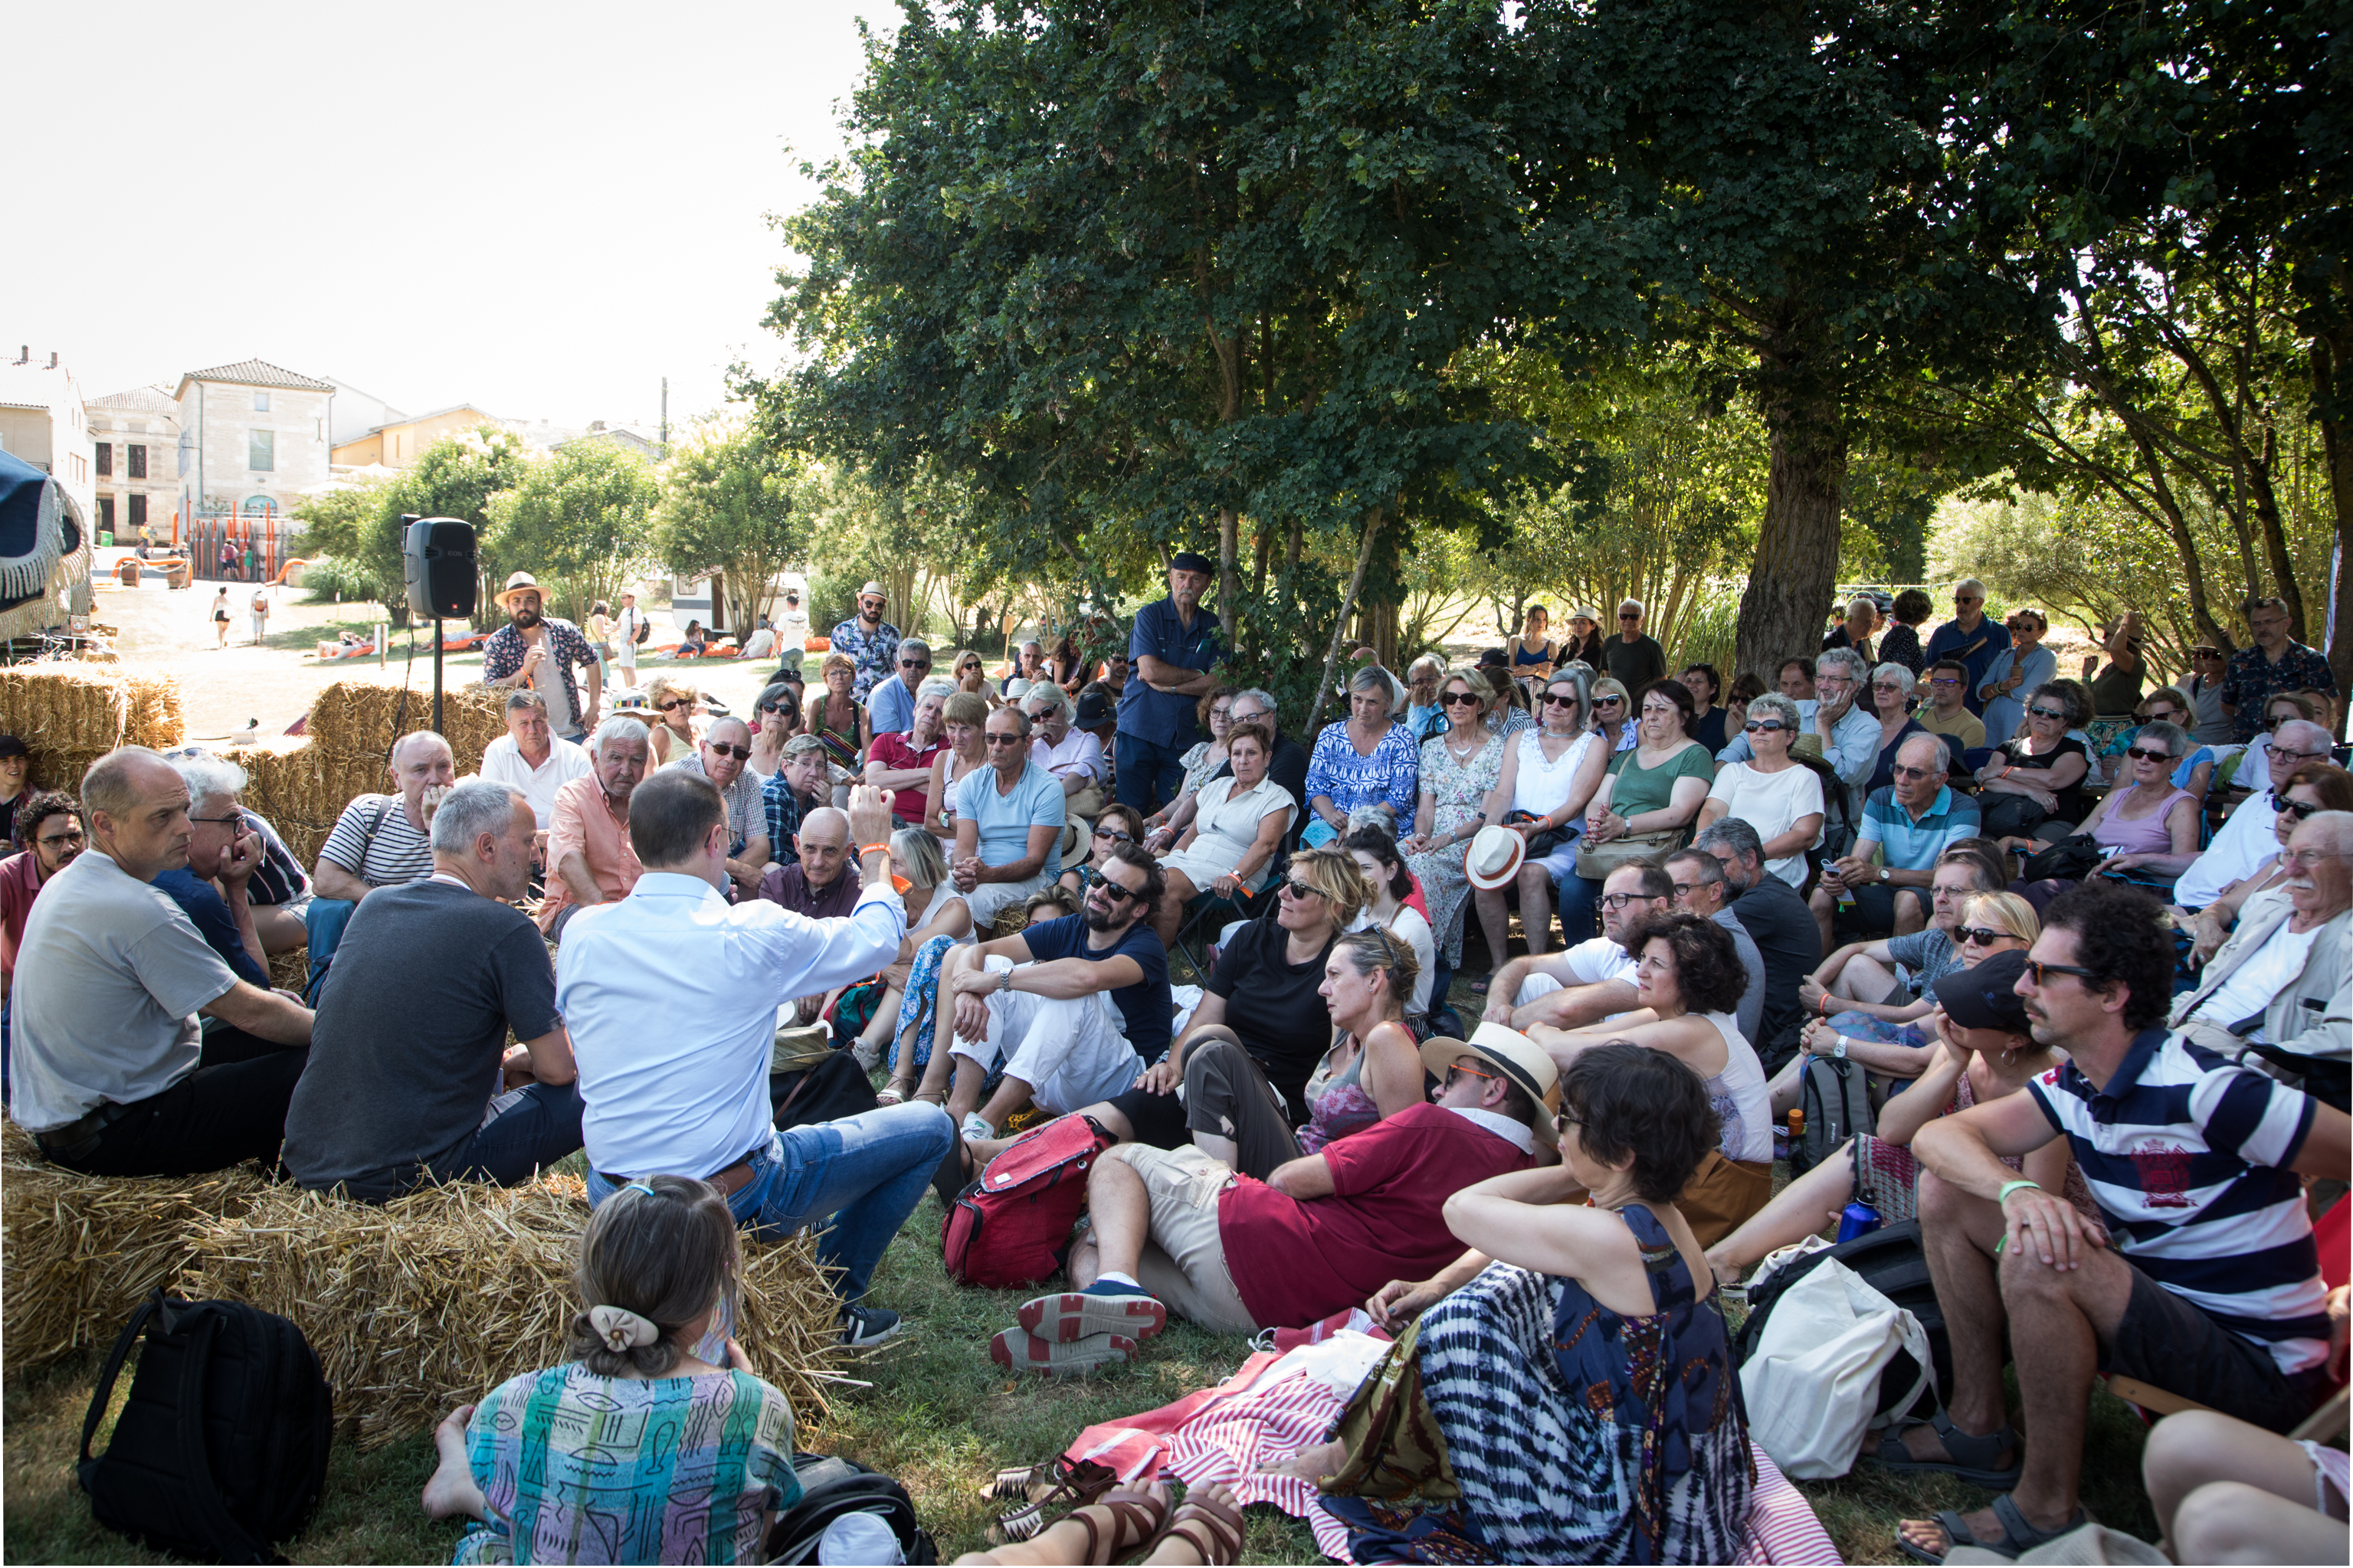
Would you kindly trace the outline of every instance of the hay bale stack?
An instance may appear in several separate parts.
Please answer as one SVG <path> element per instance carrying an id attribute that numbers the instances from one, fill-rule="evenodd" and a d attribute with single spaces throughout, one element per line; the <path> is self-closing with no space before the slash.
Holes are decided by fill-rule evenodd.
<path id="1" fill-rule="evenodd" d="M 200 1229 L 181 1287 L 185 1293 L 239 1300 L 293 1319 L 319 1354 L 341 1417 L 354 1422 L 363 1448 L 427 1431 L 455 1405 L 475 1400 L 512 1375 L 566 1361 L 565 1328 L 575 1309 L 570 1284 L 588 1210 L 581 1178 L 552 1174 L 515 1190 L 454 1183 L 375 1206 L 279 1187 L 244 1212 Z M 847 1357 L 839 1342 L 838 1305 L 814 1262 L 814 1243 L 806 1236 L 780 1245 L 747 1248 L 743 1315 L 737 1336 L 763 1376 L 786 1393 L 804 1425 L 819 1421 L 828 1407 L 821 1389 Z"/>
<path id="2" fill-rule="evenodd" d="M 385 756 L 398 735 L 430 728 L 432 700 L 429 689 L 406 690 L 402 685 L 355 679 L 332 682 L 321 690 L 309 713 L 304 731 L 336 770 L 366 774 L 356 792 L 382 789 Z M 506 732 L 503 713 L 505 692 L 478 683 L 444 690 L 444 734 L 452 746 L 459 776 L 478 773 L 484 748 Z"/>
<path id="3" fill-rule="evenodd" d="M 32 775 L 37 785 L 78 792 L 83 773 L 97 757 L 121 744 L 145 745 L 160 750 L 182 744 L 185 730 L 177 679 L 85 665 L 48 663 L 0 668 L 0 731 L 24 739 L 31 752 Z"/>
<path id="4" fill-rule="evenodd" d="M 246 768 L 249 782 L 240 799 L 274 826 L 296 858 L 307 869 L 315 864 L 319 851 L 343 808 L 353 795 L 385 788 L 380 763 L 370 780 L 354 787 L 346 784 L 349 769 L 333 767 L 315 745 L 305 738 L 276 737 L 223 750 L 222 755 Z"/>
<path id="5" fill-rule="evenodd" d="M 5 1279 L 5 1300 L 0 1300 L 0 1333 L 13 1366 L 46 1361 L 90 1345 L 110 1345 L 136 1306 L 153 1288 L 174 1282 L 191 1258 L 190 1238 L 198 1228 L 242 1212 L 269 1187 L 255 1166 L 187 1178 L 93 1178 L 70 1172 L 45 1161 L 28 1136 L 9 1122 L 0 1147 L 0 1273 Z"/>

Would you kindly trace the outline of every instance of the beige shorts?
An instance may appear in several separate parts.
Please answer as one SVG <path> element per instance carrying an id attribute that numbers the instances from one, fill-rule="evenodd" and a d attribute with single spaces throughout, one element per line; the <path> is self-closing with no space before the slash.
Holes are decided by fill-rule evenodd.
<path id="1" fill-rule="evenodd" d="M 1168 1152 L 1137 1143 L 1121 1143 L 1105 1156 L 1127 1163 L 1144 1182 L 1149 1198 L 1149 1233 L 1138 1267 L 1138 1281 L 1176 1315 L 1219 1332 L 1250 1333 L 1259 1328 L 1239 1294 L 1227 1264 L 1219 1221 L 1219 1195 L 1234 1176 L 1232 1170 L 1192 1144 Z"/>

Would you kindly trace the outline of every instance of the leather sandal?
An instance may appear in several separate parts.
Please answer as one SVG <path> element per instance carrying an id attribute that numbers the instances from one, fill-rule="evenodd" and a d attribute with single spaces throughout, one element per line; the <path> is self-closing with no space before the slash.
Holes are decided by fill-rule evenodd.
<path id="1" fill-rule="evenodd" d="M 1989 1541 L 1975 1537 L 1956 1510 L 1940 1510 L 1934 1521 L 1947 1534 L 1947 1556 L 1955 1548 L 1968 1546 L 2012 1561 L 2027 1551 L 2050 1542 L 2094 1521 L 2089 1510 L 2079 1505 L 2068 1520 L 2054 1530 L 2042 1531 L 2026 1520 L 2008 1492 L 1996 1495 L 1990 1507 L 2005 1531 L 2000 1540 Z M 1915 1560 L 1934 1564 L 1943 1563 L 1947 1557 L 1936 1555 L 1908 1541 L 1899 1529 L 1894 1539 L 1899 1549 Z"/>
<path id="2" fill-rule="evenodd" d="M 1940 1406 L 1930 1420 L 1901 1423 L 1885 1432 L 1869 1458 L 1889 1471 L 1948 1474 L 1991 1490 L 2004 1493 L 2015 1486 L 2021 1474 L 2018 1437 L 2007 1422 L 1991 1434 L 1974 1436 L 1960 1432 L 1951 1422 L 1948 1413 Z M 1945 1459 L 1923 1459 L 1913 1457 L 1903 1441 L 1904 1431 L 1923 1425 L 1932 1426 L 1950 1457 Z M 1995 1468 L 1995 1461 L 2005 1448 L 2011 1452 L 2011 1463 L 2005 1468 Z"/>
<path id="3" fill-rule="evenodd" d="M 1185 1498 L 1166 1526 L 1154 1537 L 1145 1555 L 1148 1558 L 1160 1543 L 1172 1536 L 1183 1539 L 1197 1552 L 1205 1566 L 1239 1563 L 1244 1541 L 1244 1519 L 1239 1507 L 1205 1495 L 1205 1488 L 1188 1488 Z"/>
<path id="4" fill-rule="evenodd" d="M 996 1533 L 1004 1542 L 1018 1542 L 1032 1539 L 1046 1527 L 1050 1511 L 1091 1504 L 1117 1483 L 1117 1474 L 1108 1467 L 1091 1460 L 1071 1464 L 1066 1458 L 1059 1457 L 1046 1465 L 1000 1471 L 989 1495 L 998 1499 L 1022 1499 L 1018 1506 L 998 1516 Z"/>
<path id="5" fill-rule="evenodd" d="M 1088 1539 L 1083 1563 L 1093 1565 L 1106 1565 L 1133 1553 L 1155 1538 L 1167 1516 L 1167 1498 L 1140 1491 L 1115 1490 L 1063 1516 L 1085 1528 Z"/>
<path id="6" fill-rule="evenodd" d="M 877 1095 L 878 1106 L 884 1107 L 893 1106 L 903 1103 L 913 1097 L 914 1079 L 892 1078 Z"/>

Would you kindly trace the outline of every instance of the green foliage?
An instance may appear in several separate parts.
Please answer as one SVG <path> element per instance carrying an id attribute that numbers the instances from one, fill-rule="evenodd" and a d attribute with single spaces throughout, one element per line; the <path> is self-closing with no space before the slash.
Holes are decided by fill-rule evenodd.
<path id="1" fill-rule="evenodd" d="M 654 552 L 676 573 L 688 577 L 722 574 L 730 625 L 748 628 L 765 609 L 771 581 L 807 549 L 818 480 L 801 461 L 779 450 L 761 429 L 744 421 L 712 419 L 695 426 L 662 467 L 653 536 Z M 810 606 L 813 626 L 819 612 Z"/>
<path id="2" fill-rule="evenodd" d="M 310 558 L 302 569 L 302 583 L 308 603 L 353 603 L 378 599 L 382 593 L 371 576 L 349 563 L 330 555 Z"/>
<path id="3" fill-rule="evenodd" d="M 653 468 L 643 458 L 606 442 L 588 441 L 573 444 L 523 467 L 514 485 L 490 497 L 488 509 L 501 558 L 530 572 L 545 585 L 548 613 L 584 622 L 595 602 L 616 603 L 621 584 L 642 575 L 649 563 L 649 523 L 660 492 Z"/>
<path id="4" fill-rule="evenodd" d="M 356 581 L 374 583 L 356 564 L 363 559 L 364 542 L 382 512 L 382 484 L 372 483 L 353 485 L 300 498 L 292 509 L 291 517 L 303 526 L 297 551 L 308 558 L 331 557 L 345 564 Z M 346 592 L 346 597 L 374 596 L 384 589 L 366 585 L 357 593 Z M 400 581 L 396 570 L 391 585 L 397 590 Z"/>

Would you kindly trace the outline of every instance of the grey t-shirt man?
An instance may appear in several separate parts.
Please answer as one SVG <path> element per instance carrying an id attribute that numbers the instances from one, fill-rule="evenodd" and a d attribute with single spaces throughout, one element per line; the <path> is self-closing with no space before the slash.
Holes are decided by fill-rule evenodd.
<path id="1" fill-rule="evenodd" d="M 46 1132 L 79 1120 L 104 1102 L 132 1105 L 165 1091 L 197 1068 L 201 1054 L 199 1009 L 231 991 L 237 979 L 168 894 L 130 876 L 104 853 L 92 848 L 57 874 L 32 906 L 16 959 L 11 1012 L 10 1115 L 26 1131 Z"/>
<path id="2" fill-rule="evenodd" d="M 342 1184 L 353 1197 L 380 1202 L 458 1166 L 498 1089 L 498 1068 L 510 1028 L 518 1040 L 537 1039 L 558 1026 L 553 970 L 543 941 L 531 920 L 513 908 L 439 877 L 373 893 L 351 917 L 320 1000 L 310 1058 L 289 1106 L 284 1163 L 304 1188 L 327 1189 Z"/>
<path id="3" fill-rule="evenodd" d="M 1755 1047 L 1762 1020 L 1766 984 L 1766 972 L 1761 952 L 1729 906 L 1715 911 L 1711 918 L 1731 935 L 1747 979 L 1736 1012 L 1742 1034 Z"/>

